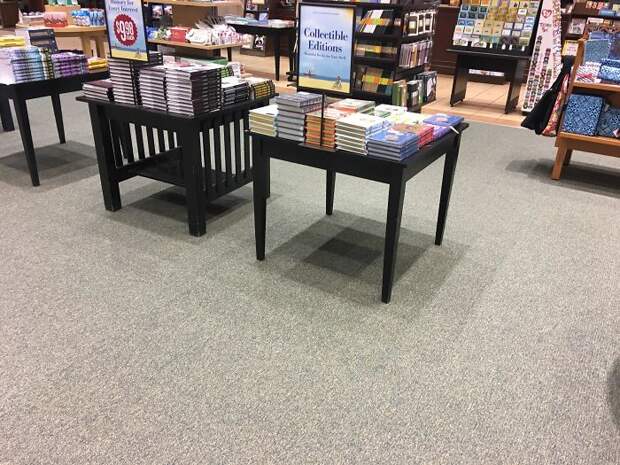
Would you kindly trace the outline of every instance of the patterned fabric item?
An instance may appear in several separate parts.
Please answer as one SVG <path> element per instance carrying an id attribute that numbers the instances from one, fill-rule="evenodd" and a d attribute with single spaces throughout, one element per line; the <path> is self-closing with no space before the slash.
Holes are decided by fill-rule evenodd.
<path id="1" fill-rule="evenodd" d="M 568 84 L 570 80 L 570 74 L 565 75 L 559 92 L 555 101 L 553 109 L 546 127 L 545 128 L 542 133 L 545 136 L 555 137 L 557 134 L 557 129 L 561 114 L 561 110 L 568 90 Z"/>
<path id="2" fill-rule="evenodd" d="M 601 62 L 608 57 L 610 49 L 610 43 L 607 39 L 599 40 L 591 40 L 586 41 L 585 45 L 584 58 L 584 62 Z"/>
<path id="3" fill-rule="evenodd" d="M 615 137 L 614 131 L 620 128 L 620 108 L 616 108 L 606 105 L 600 116 L 597 127 L 597 135 L 601 136 L 610 137 Z"/>
<path id="4" fill-rule="evenodd" d="M 601 64 L 601 67 L 599 71 L 598 77 L 603 81 L 618 83 L 620 82 L 620 61 L 616 60 L 605 59 Z"/>
<path id="5" fill-rule="evenodd" d="M 595 135 L 598 121 L 603 104 L 603 98 L 597 96 L 576 94 L 572 94 L 569 98 L 563 121 L 562 130 L 567 132 L 591 136 Z"/>
<path id="6" fill-rule="evenodd" d="M 601 65 L 602 64 L 593 62 L 589 62 L 579 66 L 576 73 L 576 81 L 581 82 L 597 83 L 601 81 L 598 77 Z"/>

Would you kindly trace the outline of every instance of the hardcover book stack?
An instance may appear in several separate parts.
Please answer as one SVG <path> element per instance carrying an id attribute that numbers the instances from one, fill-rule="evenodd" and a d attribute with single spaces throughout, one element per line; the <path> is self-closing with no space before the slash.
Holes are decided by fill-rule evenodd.
<path id="1" fill-rule="evenodd" d="M 251 132 L 262 134 L 274 137 L 277 135 L 275 122 L 278 112 L 278 108 L 276 104 L 266 106 L 257 108 L 249 111 L 249 128 Z"/>
<path id="2" fill-rule="evenodd" d="M 143 62 L 131 61 L 123 59 L 108 58 L 108 63 L 110 71 L 110 78 L 113 84 L 115 101 L 123 104 L 138 105 L 141 103 L 139 91 L 139 71 L 145 67 L 161 65 L 163 60 L 161 52 L 149 52 L 149 62 Z"/>
<path id="3" fill-rule="evenodd" d="M 329 105 L 330 108 L 336 109 L 344 113 L 350 114 L 355 113 L 366 113 L 371 114 L 375 107 L 375 102 L 371 101 L 355 99 L 351 98 L 345 98 L 347 99 L 340 100 Z"/>
<path id="4" fill-rule="evenodd" d="M 78 54 L 71 52 L 62 52 L 51 55 L 54 70 L 54 74 L 56 78 L 84 74 L 88 72 L 88 67 L 87 58 L 82 54 Z"/>
<path id="5" fill-rule="evenodd" d="M 389 159 L 399 161 L 407 158 L 419 150 L 417 133 L 403 132 L 391 128 L 391 129 L 384 130 L 369 137 L 367 145 L 368 155 L 375 157 Z"/>
<path id="6" fill-rule="evenodd" d="M 356 27 L 357 32 L 376 34 L 393 34 L 400 26 L 400 18 L 395 18 L 395 11 L 388 9 L 383 10 L 379 9 L 374 10 L 368 10 L 360 20 Z"/>
<path id="7" fill-rule="evenodd" d="M 16 83 L 40 80 L 54 78 L 53 67 L 49 52 L 35 47 L 18 47 L 14 48 L 0 48 L 0 80 L 5 83 Z"/>
<path id="8" fill-rule="evenodd" d="M 400 57 L 399 66 L 407 68 L 420 66 L 428 63 L 430 55 L 432 49 L 433 41 L 429 39 L 411 43 L 402 44 Z"/>
<path id="9" fill-rule="evenodd" d="M 336 144 L 336 122 L 349 114 L 334 108 L 327 107 L 323 113 L 323 132 L 321 141 L 321 110 L 306 114 L 306 133 L 305 140 L 306 144 L 325 147 L 331 149 L 335 148 Z"/>
<path id="10" fill-rule="evenodd" d="M 355 45 L 354 52 L 355 56 L 361 57 L 378 58 L 388 58 L 390 59 L 395 57 L 397 53 L 397 47 L 390 45 L 386 45 L 380 42 L 370 41 L 366 43 L 358 42 Z"/>
<path id="11" fill-rule="evenodd" d="M 407 108 L 403 106 L 399 106 L 386 104 L 381 104 L 374 108 L 374 115 L 379 116 L 384 118 L 389 116 L 393 114 L 403 113 L 407 111 Z"/>
<path id="12" fill-rule="evenodd" d="M 386 95 L 391 95 L 393 80 L 393 74 L 392 70 L 383 68 L 369 66 L 357 65 L 355 69 L 354 89 Z"/>
<path id="13" fill-rule="evenodd" d="M 171 67 L 166 67 L 166 90 L 168 102 L 168 111 L 170 112 L 193 116 L 221 109 L 222 94 L 221 83 L 221 71 L 222 65 L 212 64 L 195 65 Z"/>
<path id="14" fill-rule="evenodd" d="M 300 142 L 304 142 L 304 134 L 305 118 L 306 114 L 320 109 L 322 100 L 321 95 L 305 92 L 296 92 L 298 93 L 279 96 L 275 98 L 278 108 L 278 113 L 276 119 L 277 132 L 278 136 L 284 138 Z"/>
<path id="15" fill-rule="evenodd" d="M 84 96 L 88 98 L 106 101 L 113 101 L 113 85 L 111 79 L 104 79 L 106 80 L 93 81 L 83 84 Z"/>
<path id="16" fill-rule="evenodd" d="M 159 65 L 155 66 L 143 68 L 139 71 L 139 83 L 141 100 L 141 104 L 145 107 L 151 109 L 165 112 L 167 109 L 166 84 L 165 83 L 166 70 L 164 65 Z"/>
<path id="17" fill-rule="evenodd" d="M 418 146 L 421 147 L 433 141 L 434 139 L 434 134 L 433 127 L 422 122 L 428 117 L 417 113 L 405 112 L 407 113 L 393 114 L 387 118 L 392 124 L 392 129 L 402 132 L 407 132 L 416 134 L 418 137 Z"/>
<path id="18" fill-rule="evenodd" d="M 230 76 L 222 79 L 222 106 L 228 106 L 247 101 L 250 95 L 250 89 L 247 81 L 234 76 Z"/>
<path id="19" fill-rule="evenodd" d="M 442 137 L 446 134 L 454 129 L 454 127 L 462 122 L 464 118 L 460 116 L 454 115 L 440 114 L 436 114 L 424 119 L 424 123 L 425 123 L 433 127 L 433 140 L 436 140 Z"/>
<path id="20" fill-rule="evenodd" d="M 365 155 L 367 154 L 366 143 L 369 137 L 389 127 L 389 123 L 387 120 L 377 116 L 360 113 L 355 113 L 336 121 L 336 145 L 339 150 L 345 150 Z"/>
<path id="21" fill-rule="evenodd" d="M 272 80 L 264 78 L 254 77 L 249 77 L 246 79 L 250 86 L 250 98 L 254 100 L 275 96 L 275 85 Z"/>

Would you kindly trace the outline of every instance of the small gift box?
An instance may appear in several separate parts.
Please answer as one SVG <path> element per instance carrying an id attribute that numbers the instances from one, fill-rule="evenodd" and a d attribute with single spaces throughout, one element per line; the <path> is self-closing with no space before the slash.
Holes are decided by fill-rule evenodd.
<path id="1" fill-rule="evenodd" d="M 597 125 L 604 101 L 602 97 L 578 94 L 572 94 L 569 99 L 564 116 L 562 130 L 567 132 L 593 136 L 596 134 Z"/>

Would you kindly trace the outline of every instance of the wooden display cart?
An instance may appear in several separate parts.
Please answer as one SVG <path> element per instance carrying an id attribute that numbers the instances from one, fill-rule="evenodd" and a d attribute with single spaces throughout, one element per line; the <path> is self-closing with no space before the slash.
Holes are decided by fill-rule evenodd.
<path id="1" fill-rule="evenodd" d="M 551 174 L 552 179 L 559 180 L 564 166 L 570 163 L 573 150 L 583 151 L 607 156 L 620 157 L 620 139 L 598 136 L 592 136 L 570 133 L 559 130 L 555 144 L 557 148 L 556 159 Z M 584 83 L 575 81 L 576 71 L 583 61 L 585 40 L 580 39 L 567 94 L 566 101 L 574 93 L 592 94 L 602 96 L 612 105 L 620 107 L 620 85 L 601 83 Z M 563 115 L 557 128 L 562 128 Z"/>

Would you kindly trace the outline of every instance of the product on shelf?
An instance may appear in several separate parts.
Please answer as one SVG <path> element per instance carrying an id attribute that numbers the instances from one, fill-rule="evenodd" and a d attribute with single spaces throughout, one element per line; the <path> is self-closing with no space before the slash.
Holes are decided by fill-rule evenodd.
<path id="1" fill-rule="evenodd" d="M 406 111 L 406 109 L 404 106 L 400 106 L 385 104 L 381 104 L 376 106 L 374 110 L 374 116 L 387 117 L 395 113 L 402 113 Z"/>
<path id="2" fill-rule="evenodd" d="M 47 27 L 56 27 L 54 28 L 66 27 L 68 24 L 67 14 L 64 12 L 45 12 L 43 15 L 44 25 Z"/>
<path id="3" fill-rule="evenodd" d="M 400 23 L 401 19 L 396 17 L 396 12 L 393 10 L 386 10 L 379 9 L 375 10 L 368 10 L 356 25 L 357 32 L 373 34 L 394 34 L 396 30 L 400 27 Z"/>
<path id="4" fill-rule="evenodd" d="M 275 95 L 275 85 L 271 79 L 256 77 L 248 77 L 246 79 L 250 87 L 250 98 L 253 100 L 272 97 Z"/>
<path id="5" fill-rule="evenodd" d="M 277 135 L 276 126 L 276 119 L 278 112 L 278 106 L 275 104 L 257 108 L 249 111 L 249 129 L 253 132 L 274 137 Z"/>
<path id="6" fill-rule="evenodd" d="M 222 85 L 222 106 L 227 106 L 237 104 L 248 100 L 250 95 L 250 90 L 248 82 L 241 78 L 234 76 L 230 76 L 228 77 L 222 78 L 221 87 Z"/>
<path id="7" fill-rule="evenodd" d="M 49 79 L 54 78 L 54 70 L 51 57 L 51 53 L 45 49 L 40 49 L 37 47 L 29 46 L 27 47 L 16 47 L 0 48 L 0 82 L 7 84 Z"/>
<path id="8" fill-rule="evenodd" d="M 382 58 L 391 59 L 396 57 L 398 49 L 394 44 L 384 43 L 377 41 L 373 41 L 363 42 L 359 40 L 355 43 L 354 52 L 355 56 L 359 57 L 378 58 Z"/>
<path id="9" fill-rule="evenodd" d="M 92 26 L 105 26 L 105 17 L 103 9 L 93 9 L 83 8 L 79 10 L 75 10 L 71 11 L 71 15 L 73 20 L 73 24 L 77 26 L 89 27 Z"/>
<path id="10" fill-rule="evenodd" d="M 178 66 L 171 66 L 166 68 L 166 93 L 168 100 L 168 111 L 188 115 L 196 115 L 221 109 L 222 92 L 221 85 L 221 65 L 207 63 L 202 65 Z"/>
<path id="11" fill-rule="evenodd" d="M 88 58 L 88 71 L 91 72 L 100 71 L 104 71 L 108 69 L 108 63 L 107 59 L 98 57 L 92 57 Z"/>
<path id="12" fill-rule="evenodd" d="M 355 76 L 354 87 L 358 90 L 391 96 L 392 89 L 392 85 L 394 81 L 393 76 L 393 70 L 377 67 L 357 65 L 355 69 Z"/>
<path id="13" fill-rule="evenodd" d="M 407 68 L 420 66 L 429 62 L 433 43 L 431 39 L 410 43 L 402 44 L 400 56 L 399 66 Z"/>
<path id="14" fill-rule="evenodd" d="M 97 100 L 113 101 L 113 84 L 110 79 L 101 80 L 88 82 L 83 84 L 84 97 L 95 99 Z"/>
<path id="15" fill-rule="evenodd" d="M 159 111 L 167 111 L 166 80 L 166 69 L 164 65 L 158 65 L 156 66 L 144 67 L 139 70 L 139 85 L 141 104 L 147 108 Z"/>
<path id="16" fill-rule="evenodd" d="M 595 135 L 599 117 L 600 116 L 604 101 L 602 97 L 590 95 L 573 94 L 569 97 L 563 120 L 562 131 L 592 136 Z"/>
<path id="17" fill-rule="evenodd" d="M 110 72 L 110 79 L 112 80 L 114 89 L 114 97 L 116 102 L 125 104 L 136 105 L 140 104 L 139 83 L 139 70 L 144 67 L 161 65 L 163 60 L 161 52 L 149 52 L 149 62 L 140 62 L 108 57 L 108 61 Z"/>
<path id="18" fill-rule="evenodd" d="M 26 45 L 24 37 L 12 35 L 8 35 L 4 36 L 0 36 L 0 48 L 13 47 L 22 47 Z"/>
<path id="19" fill-rule="evenodd" d="M 79 54 L 71 52 L 62 52 L 51 55 L 55 77 L 63 77 L 81 74 L 88 72 L 88 63 L 86 58 L 83 54 Z"/>

